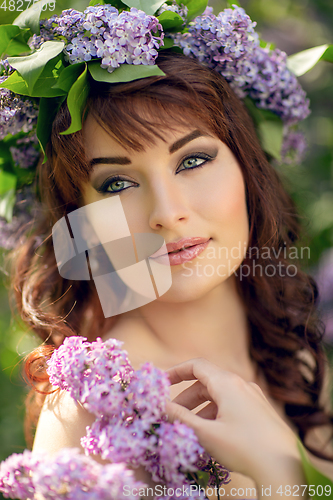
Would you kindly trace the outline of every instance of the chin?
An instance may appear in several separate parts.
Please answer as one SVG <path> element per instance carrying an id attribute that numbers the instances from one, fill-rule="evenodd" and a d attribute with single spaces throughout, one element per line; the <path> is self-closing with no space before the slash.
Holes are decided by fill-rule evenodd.
<path id="1" fill-rule="evenodd" d="M 197 276 L 194 274 L 190 276 L 182 275 L 183 269 L 180 269 L 179 273 L 173 272 L 172 277 L 172 285 L 168 291 L 157 299 L 159 302 L 178 303 L 182 303 L 194 301 L 201 299 L 206 296 L 215 289 L 228 281 L 229 275 L 222 279 L 222 278 L 216 276 L 212 277 Z"/>

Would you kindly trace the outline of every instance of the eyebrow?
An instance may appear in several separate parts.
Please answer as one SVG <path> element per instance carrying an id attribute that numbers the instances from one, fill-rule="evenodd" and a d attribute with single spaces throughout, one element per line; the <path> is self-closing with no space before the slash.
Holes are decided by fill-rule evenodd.
<path id="1" fill-rule="evenodd" d="M 206 136 L 209 134 L 205 134 L 198 129 L 197 129 L 192 132 L 184 137 L 178 140 L 169 147 L 170 155 L 183 147 L 188 143 L 197 138 L 202 136 Z M 126 165 L 131 164 L 131 160 L 127 157 L 119 156 L 114 157 L 101 157 L 93 158 L 90 162 L 90 166 L 92 167 L 97 164 L 109 164 Z"/>
<path id="2" fill-rule="evenodd" d="M 169 151 L 171 154 L 175 152 L 184 146 L 191 141 L 199 137 L 206 135 L 198 129 L 194 130 L 194 131 L 182 138 L 177 141 L 169 147 Z"/>

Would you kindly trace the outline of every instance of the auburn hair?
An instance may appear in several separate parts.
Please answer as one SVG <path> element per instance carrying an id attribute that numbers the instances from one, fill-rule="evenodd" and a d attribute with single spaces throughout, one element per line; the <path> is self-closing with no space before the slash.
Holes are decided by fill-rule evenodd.
<path id="1" fill-rule="evenodd" d="M 109 84 L 90 81 L 90 91 L 84 115 L 90 114 L 113 138 L 126 148 L 141 151 L 158 138 L 163 140 L 163 128 L 191 124 L 210 131 L 227 145 L 236 157 L 241 167 L 246 187 L 246 198 L 249 220 L 249 249 L 268 247 L 277 250 L 270 254 L 269 264 L 277 270 L 279 266 L 289 266 L 288 249 L 299 240 L 301 227 L 295 206 L 274 169 L 268 161 L 260 146 L 253 123 L 244 105 L 221 76 L 193 59 L 165 50 L 158 56 L 158 65 L 166 75 L 140 79 L 126 83 Z M 28 399 L 26 434 L 31 443 L 31 430 L 36 423 L 48 381 L 45 372 L 45 361 L 52 351 L 61 344 L 66 336 L 81 335 L 93 340 L 111 328 L 116 318 L 105 319 L 92 281 L 69 281 L 59 276 L 52 244 L 51 231 L 55 222 L 81 205 L 81 184 L 88 181 L 91 168 L 85 154 L 82 131 L 69 135 L 60 135 L 70 124 L 69 110 L 64 102 L 55 118 L 45 164 L 39 166 L 38 176 L 41 196 L 45 209 L 34 231 L 14 253 L 13 282 L 14 297 L 21 317 L 43 342 L 43 346 L 30 354 L 26 361 L 26 376 L 35 387 Z M 300 438 L 312 453 L 322 458 L 333 459 L 306 443 L 307 433 L 315 426 L 332 425 L 332 418 L 322 405 L 321 398 L 326 360 L 321 343 L 323 329 L 316 313 L 318 294 L 317 287 L 313 279 L 298 267 L 294 276 L 277 272 L 270 277 L 263 273 L 252 273 L 242 278 L 236 273 L 237 286 L 244 303 L 250 328 L 250 354 L 265 375 L 271 396 L 284 405 L 286 413 L 298 430 Z M 242 264 L 266 264 L 260 252 L 253 254 L 249 250 Z M 280 247 L 288 251 L 279 252 Z"/>

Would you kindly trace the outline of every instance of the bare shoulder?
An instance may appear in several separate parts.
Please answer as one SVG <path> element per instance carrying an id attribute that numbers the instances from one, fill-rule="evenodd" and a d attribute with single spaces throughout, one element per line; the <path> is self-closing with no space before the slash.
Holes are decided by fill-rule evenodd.
<path id="1" fill-rule="evenodd" d="M 65 391 L 56 391 L 46 397 L 44 404 L 41 411 L 38 423 L 33 447 L 34 451 L 39 451 L 44 450 L 50 453 L 54 453 L 65 447 L 77 447 L 81 449 L 80 440 L 86 433 L 86 427 L 91 424 L 95 419 L 94 415 L 89 413 Z"/>
<path id="2" fill-rule="evenodd" d="M 121 317 L 108 333 L 103 337 L 103 340 L 114 338 L 123 342 L 123 347 L 127 352 L 132 365 L 135 369 L 139 369 L 142 364 L 148 361 L 152 362 L 156 366 L 162 369 L 166 369 L 175 364 L 172 354 L 168 352 L 165 346 L 157 338 L 145 321 L 141 317 L 124 313 Z"/>

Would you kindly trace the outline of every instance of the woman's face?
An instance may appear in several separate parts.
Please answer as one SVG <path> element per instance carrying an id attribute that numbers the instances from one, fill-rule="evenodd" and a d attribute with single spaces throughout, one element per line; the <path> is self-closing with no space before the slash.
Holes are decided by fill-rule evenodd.
<path id="1" fill-rule="evenodd" d="M 88 116 L 83 129 L 87 156 L 94 165 L 90 177 L 90 182 L 83 185 L 82 192 L 84 204 L 89 204 L 106 198 L 119 196 L 131 234 L 138 233 L 152 233 L 162 236 L 167 244 L 181 241 L 180 245 L 189 249 L 175 252 L 171 245 L 167 245 L 172 275 L 172 287 L 157 300 L 172 302 L 194 300 L 203 296 L 218 286 L 226 286 L 228 279 L 240 265 L 244 257 L 248 241 L 249 229 L 244 181 L 240 166 L 229 147 L 211 133 L 193 126 L 175 128 L 171 131 L 167 126 L 164 132 L 165 142 L 157 138 L 155 142 L 139 152 L 126 149 L 110 136 L 92 117 Z"/>

